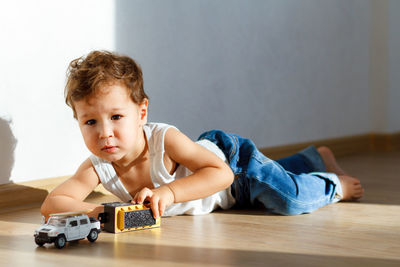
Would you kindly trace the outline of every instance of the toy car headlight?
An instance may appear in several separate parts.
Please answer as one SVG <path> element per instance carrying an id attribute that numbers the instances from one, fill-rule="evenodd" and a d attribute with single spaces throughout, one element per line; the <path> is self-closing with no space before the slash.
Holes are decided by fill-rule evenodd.
<path id="1" fill-rule="evenodd" d="M 48 233 L 48 236 L 57 236 L 58 234 L 58 232 L 54 231 L 52 231 Z"/>

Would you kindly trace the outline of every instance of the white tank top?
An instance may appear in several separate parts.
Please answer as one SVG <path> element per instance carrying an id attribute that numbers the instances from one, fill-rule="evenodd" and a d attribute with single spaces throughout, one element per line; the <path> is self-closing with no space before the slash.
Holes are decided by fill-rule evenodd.
<path id="1" fill-rule="evenodd" d="M 164 165 L 163 159 L 164 153 L 164 138 L 167 129 L 175 126 L 159 123 L 149 123 L 143 126 L 148 143 L 150 162 L 150 174 L 152 182 L 155 188 L 191 174 L 192 172 L 182 165 L 179 165 L 173 175 L 169 174 Z M 230 186 L 228 188 L 205 198 L 186 202 L 173 204 L 166 209 L 164 216 L 171 216 L 184 214 L 193 215 L 207 214 L 219 208 L 226 209 L 230 208 L 235 204 L 235 200 L 231 193 Z M 133 198 L 126 189 L 118 177 L 114 168 L 111 163 L 100 158 L 92 154 L 90 158 L 100 180 L 104 187 L 123 201 L 128 202 Z M 224 161 L 227 162 L 224 153 L 215 144 L 208 140 L 201 140 L 196 142 L 214 153 Z"/>

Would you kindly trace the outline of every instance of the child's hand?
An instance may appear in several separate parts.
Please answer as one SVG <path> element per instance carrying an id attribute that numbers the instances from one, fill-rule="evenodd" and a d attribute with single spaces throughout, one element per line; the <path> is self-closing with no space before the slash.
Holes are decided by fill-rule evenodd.
<path id="1" fill-rule="evenodd" d="M 163 215 L 164 212 L 167 207 L 174 203 L 175 199 L 173 192 L 168 185 L 164 185 L 154 189 L 144 188 L 135 195 L 131 203 L 138 204 L 142 204 L 146 200 L 150 201 L 152 211 L 155 219 Z"/>

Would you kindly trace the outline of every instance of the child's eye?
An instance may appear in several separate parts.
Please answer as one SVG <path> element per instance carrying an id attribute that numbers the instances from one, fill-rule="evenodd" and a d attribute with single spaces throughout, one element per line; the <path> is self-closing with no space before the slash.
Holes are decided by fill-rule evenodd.
<path id="1" fill-rule="evenodd" d="M 87 125 L 94 125 L 96 122 L 96 120 L 92 119 L 87 121 L 84 123 Z"/>
<path id="2" fill-rule="evenodd" d="M 120 115 L 113 115 L 111 118 L 111 120 L 118 120 L 122 118 L 122 116 Z"/>

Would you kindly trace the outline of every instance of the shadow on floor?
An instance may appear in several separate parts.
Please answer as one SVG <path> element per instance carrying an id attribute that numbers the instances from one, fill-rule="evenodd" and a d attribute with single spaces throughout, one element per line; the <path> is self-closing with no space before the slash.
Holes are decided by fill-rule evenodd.
<path id="1" fill-rule="evenodd" d="M 12 120 L 10 120 L 0 117 L 0 175 L 0 184 L 5 184 L 9 182 L 11 176 L 11 172 L 13 168 L 15 159 L 14 158 L 15 149 L 17 144 L 17 140 L 14 135 L 12 131 L 11 124 L 12 126 Z"/>
<path id="2" fill-rule="evenodd" d="M 32 187 L 13 183 L 2 185 L 0 185 L 0 221 L 26 223 L 40 223 L 42 219 L 41 218 L 40 207 L 48 194 L 47 190 Z M 116 197 L 105 194 L 100 191 L 93 191 L 85 200 L 91 203 L 96 203 L 100 204 L 106 202 L 111 202 L 116 201 Z M 29 217 L 24 215 L 29 214 Z M 12 216 L 16 214 L 18 216 Z"/>
<path id="3" fill-rule="evenodd" d="M 351 155 L 339 158 L 338 162 L 349 175 L 357 177 L 361 182 L 365 191 L 364 196 L 359 203 L 395 205 L 400 205 L 400 194 L 398 194 L 398 189 L 400 185 L 400 181 L 397 176 L 400 172 L 400 151 L 392 151 L 390 152 L 375 152 Z"/>
<path id="4" fill-rule="evenodd" d="M 94 243 L 90 243 L 86 240 L 77 242 L 70 243 L 61 251 L 57 249 L 52 245 L 48 244 L 43 247 L 36 247 L 32 236 L 16 236 L 12 241 L 10 247 L 10 237 L 0 236 L 0 250 L 4 251 L 9 250 L 15 250 L 22 251 L 27 258 L 32 257 L 33 259 L 46 258 L 48 262 L 54 261 L 55 264 L 60 252 L 62 252 L 65 264 L 81 263 L 86 262 L 96 263 L 98 261 L 107 261 L 109 258 L 116 262 L 126 260 L 130 260 L 133 262 L 148 262 L 149 267 L 153 261 L 154 262 L 169 264 L 184 264 L 238 266 L 238 265 L 255 266 L 264 266 L 271 264 L 274 266 L 290 266 L 294 265 L 299 266 L 399 266 L 400 261 L 370 257 L 369 258 L 361 257 L 334 256 L 320 255 L 311 255 L 281 252 L 259 251 L 250 250 L 192 247 L 184 247 L 171 245 L 151 244 L 140 244 L 121 242 L 108 242 L 100 239 Z M 21 263 L 22 259 L 14 258 L 8 262 L 10 265 Z M 26 245 L 27 242 L 31 242 L 32 246 Z M 59 266 L 63 266 L 61 261 Z"/>
<path id="5" fill-rule="evenodd" d="M 48 192 L 47 190 L 35 188 L 28 186 L 12 183 L 0 185 L 0 208 L 1 212 L 8 211 L 14 208 L 20 208 L 21 206 L 28 205 L 32 206 L 35 205 L 39 206 L 47 196 Z"/>

